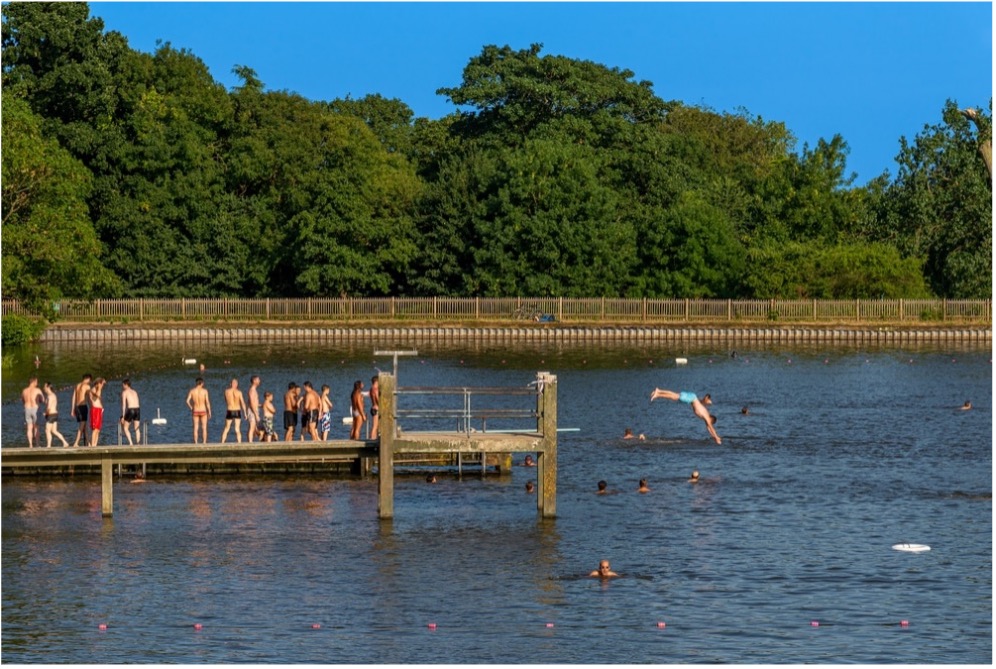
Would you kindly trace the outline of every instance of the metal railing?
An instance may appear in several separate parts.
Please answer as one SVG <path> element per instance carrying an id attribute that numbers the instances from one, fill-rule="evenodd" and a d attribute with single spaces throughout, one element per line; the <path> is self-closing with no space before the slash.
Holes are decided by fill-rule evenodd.
<path id="1" fill-rule="evenodd" d="M 525 387 L 403 387 L 397 389 L 398 403 L 395 412 L 399 425 L 410 432 L 411 420 L 418 420 L 437 424 L 442 423 L 454 426 L 456 432 L 468 434 L 479 430 L 473 426 L 478 423 L 480 432 L 488 432 L 488 420 L 503 422 L 526 419 L 535 422 L 539 416 L 537 408 L 540 389 L 535 383 Z M 426 398 L 427 402 L 415 402 L 418 406 L 402 407 L 402 400 L 404 396 Z M 515 406 L 516 401 L 507 399 L 525 396 L 533 398 L 532 407 Z M 477 401 L 482 398 L 501 398 L 494 405 L 480 406 Z M 452 406 L 438 406 L 436 399 L 442 397 L 456 400 Z"/>
<path id="2" fill-rule="evenodd" d="M 135 323 L 176 322 L 219 323 L 242 322 L 507 322 L 628 324 L 633 323 L 771 323 L 786 322 L 875 324 L 888 322 L 913 324 L 936 323 L 991 324 L 991 300 L 913 299 L 847 300 L 584 298 L 446 298 L 442 297 L 314 298 L 257 298 L 158 299 L 148 298 L 85 301 L 63 300 L 51 305 L 60 322 L 102 322 Z M 2 300 L 2 314 L 33 315 L 16 300 Z"/>

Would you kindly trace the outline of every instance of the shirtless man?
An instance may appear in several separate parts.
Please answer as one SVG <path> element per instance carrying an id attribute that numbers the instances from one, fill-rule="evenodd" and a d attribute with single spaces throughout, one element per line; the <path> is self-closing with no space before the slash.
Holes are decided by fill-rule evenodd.
<path id="1" fill-rule="evenodd" d="M 366 419 L 366 417 L 362 392 L 363 384 L 361 380 L 354 381 L 354 386 L 351 397 L 351 405 L 352 425 L 350 439 L 358 441 L 361 437 L 361 428 Z"/>
<path id="2" fill-rule="evenodd" d="M 68 442 L 58 430 L 58 412 L 57 405 L 58 399 L 50 383 L 44 383 L 45 404 L 46 436 L 46 447 L 50 449 L 53 435 L 57 437 L 62 443 L 64 447 L 69 447 Z"/>
<path id="3" fill-rule="evenodd" d="M 138 393 L 132 387 L 129 379 L 122 380 L 122 413 L 120 421 L 129 444 L 141 443 L 140 412 L 140 406 Z M 131 434 L 131 428 L 133 428 L 135 433 L 134 443 Z"/>
<path id="4" fill-rule="evenodd" d="M 326 441 L 331 430 L 332 422 L 332 415 L 333 403 L 330 397 L 330 388 L 327 384 L 323 384 L 321 396 L 321 415 L 319 423 L 319 429 L 321 440 Z"/>
<path id="5" fill-rule="evenodd" d="M 258 391 L 258 387 L 260 384 L 260 377 L 255 375 L 251 377 L 250 386 L 248 393 L 248 403 L 247 418 L 248 422 L 247 441 L 252 443 L 257 431 L 259 431 L 260 407 L 260 401 Z"/>
<path id="6" fill-rule="evenodd" d="M 38 432 L 37 419 L 39 407 L 44 400 L 41 390 L 38 387 L 38 382 L 37 377 L 31 376 L 28 385 L 22 392 L 22 401 L 24 405 L 24 412 L 27 436 L 29 448 L 33 448 L 35 439 L 37 436 L 40 446 L 40 436 Z"/>
<path id="7" fill-rule="evenodd" d="M 378 432 L 379 420 L 378 416 L 379 410 L 379 376 L 373 376 L 371 380 L 371 385 L 369 393 L 371 403 L 370 416 L 370 432 L 369 439 L 374 440 L 378 440 Z"/>
<path id="8" fill-rule="evenodd" d="M 238 380 L 233 378 L 230 383 L 230 387 L 224 391 L 224 395 L 226 403 L 226 410 L 225 425 L 221 439 L 221 443 L 225 443 L 229 432 L 234 422 L 236 439 L 238 444 L 242 442 L 241 431 L 241 420 L 246 411 L 246 407 L 244 397 L 242 391 L 238 389 Z"/>
<path id="9" fill-rule="evenodd" d="M 302 403 L 301 424 L 302 422 L 302 440 L 306 431 L 311 435 L 313 441 L 320 441 L 317 429 L 320 412 L 322 404 L 321 398 L 312 385 L 310 381 L 305 381 L 303 385 L 305 393 Z"/>
<path id="10" fill-rule="evenodd" d="M 592 577 L 604 578 L 617 577 L 617 573 L 611 570 L 610 564 L 608 560 L 601 560 L 598 569 L 590 573 L 589 576 Z"/>
<path id="11" fill-rule="evenodd" d="M 81 437 L 85 446 L 88 442 L 87 434 L 88 414 L 88 408 L 87 399 L 91 384 L 92 378 L 92 374 L 85 374 L 82 378 L 81 382 L 76 385 L 73 396 L 73 405 L 72 413 L 78 424 L 78 429 L 73 447 L 78 447 Z"/>
<path id="12" fill-rule="evenodd" d="M 285 441 L 292 441 L 297 423 L 297 415 L 299 400 L 300 389 L 295 382 L 290 382 L 287 391 L 284 396 L 284 417 Z"/>
<path id="13" fill-rule="evenodd" d="M 195 382 L 195 387 L 190 390 L 186 399 L 186 403 L 192 412 L 193 428 L 193 434 L 194 444 L 198 443 L 198 427 L 200 427 L 203 439 L 202 443 L 207 443 L 207 425 L 211 415 L 211 410 L 208 391 L 204 386 L 203 378 L 197 378 Z"/>
<path id="14" fill-rule="evenodd" d="M 709 432 L 712 437 L 717 444 L 722 444 L 721 439 L 716 432 L 714 428 L 716 418 L 710 414 L 705 405 L 711 404 L 711 397 L 707 393 L 701 401 L 694 393 L 683 391 L 679 393 L 667 390 L 662 390 L 656 387 L 650 397 L 651 402 L 658 398 L 662 398 L 689 404 L 696 416 L 704 421 Z"/>
<path id="15" fill-rule="evenodd" d="M 98 377 L 92 385 L 88 394 L 89 405 L 89 415 L 91 435 L 90 446 L 95 448 L 99 443 L 99 438 L 103 423 L 103 414 L 104 408 L 102 402 L 102 392 L 106 383 L 105 379 Z"/>

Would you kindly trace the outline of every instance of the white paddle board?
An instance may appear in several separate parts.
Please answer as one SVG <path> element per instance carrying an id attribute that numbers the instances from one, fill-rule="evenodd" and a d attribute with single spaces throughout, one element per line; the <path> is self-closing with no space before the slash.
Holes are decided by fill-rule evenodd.
<path id="1" fill-rule="evenodd" d="M 930 546 L 921 544 L 904 543 L 900 543 L 892 546 L 894 550 L 919 553 L 931 550 Z"/>

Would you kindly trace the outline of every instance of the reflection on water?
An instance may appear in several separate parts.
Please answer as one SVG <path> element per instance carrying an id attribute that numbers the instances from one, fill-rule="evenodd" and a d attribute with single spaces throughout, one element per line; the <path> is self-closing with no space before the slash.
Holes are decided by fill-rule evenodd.
<path id="1" fill-rule="evenodd" d="M 152 477 L 144 485 L 116 485 L 114 519 L 102 519 L 97 478 L 4 478 L 2 489 L 2 654 L 7 662 L 610 663 L 740 662 L 985 663 L 991 658 L 992 527 L 991 476 L 991 365 L 989 351 L 943 349 L 888 351 L 763 348 L 737 352 L 646 348 L 515 349 L 428 351 L 399 365 L 403 385 L 525 385 L 540 368 L 559 375 L 559 425 L 579 430 L 560 435 L 557 519 L 542 520 L 524 486 L 536 470 L 517 466 L 509 478 L 442 472 L 433 486 L 417 475 L 397 477 L 394 520 L 378 521 L 376 479 L 280 476 Z M 63 348 L 43 352 L 43 370 L 67 385 L 84 369 L 118 380 L 128 373 L 143 396 L 143 409 L 161 407 L 170 424 L 155 439 L 185 436 L 190 427 L 182 401 L 197 371 L 181 364 L 181 355 L 206 360 L 209 389 L 219 397 L 227 378 L 261 374 L 267 389 L 305 380 L 333 385 L 340 407 L 353 382 L 391 364 L 359 348 L 324 350 L 261 345 L 181 352 L 128 347 L 115 351 Z M 646 400 L 654 386 L 712 394 L 723 446 L 715 446 L 686 406 Z M 3 404 L 3 444 L 22 438 L 23 424 L 16 400 Z M 585 576 L 604 557 L 625 577 L 605 582 Z M 930 544 L 929 553 L 905 554 L 890 549 L 899 540 Z M 648 435 L 644 442 L 621 440 L 625 426 Z M 4 374 L 4 398 L 22 383 Z M 601 478 L 616 495 L 594 494 Z M 650 493 L 635 492 L 640 478 L 648 478 Z M 693 469 L 702 472 L 699 484 L 687 481 Z M 676 355 L 690 358 L 687 366 L 674 366 Z M 976 409 L 956 411 L 970 397 Z"/>

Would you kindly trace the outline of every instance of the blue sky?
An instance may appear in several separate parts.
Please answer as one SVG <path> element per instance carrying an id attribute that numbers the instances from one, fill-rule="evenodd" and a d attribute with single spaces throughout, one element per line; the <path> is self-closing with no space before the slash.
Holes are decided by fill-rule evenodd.
<path id="1" fill-rule="evenodd" d="M 543 43 L 543 54 L 555 54 L 634 71 L 635 80 L 650 80 L 658 97 L 730 112 L 743 108 L 768 120 L 784 122 L 801 146 L 840 133 L 852 149 L 847 164 L 860 185 L 888 169 L 894 176 L 900 136 L 911 139 L 927 124 L 938 123 L 945 100 L 987 108 L 992 94 L 992 6 L 989 2 L 946 3 L 685 3 L 557 2 L 553 3 L 223 2 L 92 2 L 91 15 L 103 18 L 106 29 L 121 32 L 135 50 L 153 52 L 158 39 L 189 50 L 203 60 L 216 80 L 229 87 L 239 83 L 231 72 L 235 64 L 252 67 L 269 90 L 290 90 L 315 101 L 376 93 L 406 102 L 417 116 L 440 117 L 455 109 L 436 89 L 460 84 L 464 65 L 488 43 L 523 49 L 534 43 Z"/>

